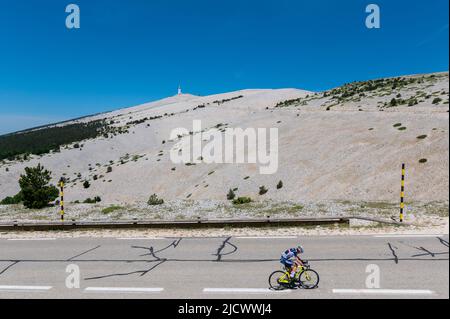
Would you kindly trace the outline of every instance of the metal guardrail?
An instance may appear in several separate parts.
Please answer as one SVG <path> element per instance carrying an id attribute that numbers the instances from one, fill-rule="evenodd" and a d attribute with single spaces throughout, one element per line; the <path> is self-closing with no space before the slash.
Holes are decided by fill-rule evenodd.
<path id="1" fill-rule="evenodd" d="M 139 219 L 116 221 L 88 221 L 66 220 L 62 222 L 22 222 L 14 221 L 4 223 L 0 222 L 0 231 L 10 231 L 12 230 L 31 231 L 64 230 L 83 229 L 97 229 L 101 228 L 106 229 L 145 228 L 181 228 L 185 229 L 202 228 L 214 228 L 233 227 L 237 228 L 248 227 L 277 227 L 300 226 L 314 226 L 338 224 L 342 224 L 349 225 L 351 219 L 356 219 L 394 225 L 406 225 L 390 220 L 383 220 L 374 218 L 346 216 L 332 217 L 314 217 L 292 218 L 272 218 L 268 215 L 266 218 L 256 219 L 230 219 L 226 220 L 216 219 L 205 219 L 199 218 L 192 220 L 137 220 Z"/>

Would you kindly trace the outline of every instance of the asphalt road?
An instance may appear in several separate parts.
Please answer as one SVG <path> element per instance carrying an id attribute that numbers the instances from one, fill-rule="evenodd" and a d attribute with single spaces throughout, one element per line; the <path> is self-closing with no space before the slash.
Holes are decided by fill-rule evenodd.
<path id="1" fill-rule="evenodd" d="M 112 238 L 48 239 L 0 240 L 0 298 L 211 298 L 215 299 L 312 298 L 449 298 L 449 257 L 448 236 L 345 236 L 246 238 Z M 283 250 L 302 244 L 306 251 L 304 256 L 321 276 L 319 288 L 314 290 L 294 290 L 275 292 L 268 289 L 268 277 L 272 271 L 280 269 L 279 256 Z M 380 272 L 379 288 L 366 287 L 367 277 L 372 274 L 365 271 L 378 268 Z M 69 280 L 75 278 L 79 268 L 80 288 L 67 288 L 77 281 Z"/>

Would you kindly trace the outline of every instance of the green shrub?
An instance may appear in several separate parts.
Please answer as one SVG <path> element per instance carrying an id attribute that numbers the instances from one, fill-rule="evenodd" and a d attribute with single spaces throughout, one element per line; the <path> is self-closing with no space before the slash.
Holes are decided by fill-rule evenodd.
<path id="1" fill-rule="evenodd" d="M 414 98 L 411 98 L 408 103 L 408 107 L 409 105 L 410 107 L 418 104 L 418 100 Z"/>
<path id="2" fill-rule="evenodd" d="M 402 123 L 397 123 L 392 126 L 396 128 L 398 127 L 401 127 L 402 125 Z"/>
<path id="3" fill-rule="evenodd" d="M 114 212 L 114 211 L 124 209 L 124 208 L 120 206 L 113 205 L 103 209 L 102 212 L 104 214 L 108 214 Z"/>
<path id="4" fill-rule="evenodd" d="M 230 189 L 227 195 L 227 199 L 230 200 L 234 200 L 236 196 L 235 192 L 231 189 Z"/>
<path id="5" fill-rule="evenodd" d="M 49 203 L 54 200 L 58 197 L 59 193 L 58 189 L 52 185 L 48 185 L 51 179 L 51 172 L 45 169 L 39 163 L 38 166 L 33 168 L 27 167 L 25 169 L 25 174 L 20 176 L 19 183 L 21 189 L 21 193 L 23 197 L 23 203 L 25 207 L 38 209 L 46 207 Z"/>
<path id="6" fill-rule="evenodd" d="M 416 138 L 418 139 L 423 139 L 427 138 L 427 135 L 421 135 Z"/>
<path id="7" fill-rule="evenodd" d="M 113 167 L 109 166 L 107 167 L 107 171 L 105 172 L 110 173 L 112 172 L 112 168 Z"/>
<path id="8" fill-rule="evenodd" d="M 394 97 L 390 102 L 390 106 L 393 107 L 397 106 L 397 101 Z"/>
<path id="9" fill-rule="evenodd" d="M 260 186 L 259 191 L 259 195 L 263 195 L 267 193 L 268 191 L 268 189 L 264 186 Z"/>
<path id="10" fill-rule="evenodd" d="M 438 104 L 443 100 L 441 98 L 437 97 L 438 98 L 434 98 L 432 102 L 432 104 Z"/>
<path id="11" fill-rule="evenodd" d="M 0 205 L 9 205 L 20 204 L 23 200 L 22 195 L 20 192 L 14 196 L 4 198 L 1 202 L 0 200 Z"/>
<path id="12" fill-rule="evenodd" d="M 149 198 L 148 202 L 147 203 L 148 205 L 155 206 L 164 204 L 164 200 L 159 198 L 158 197 L 156 194 L 152 194 Z"/>
<path id="13" fill-rule="evenodd" d="M 422 159 L 421 160 L 420 158 L 419 163 L 423 164 L 428 162 L 428 160 L 424 158 Z"/>
<path id="14" fill-rule="evenodd" d="M 252 199 L 248 197 L 238 197 L 238 198 L 233 200 L 233 204 L 238 205 L 250 203 L 252 202 Z"/>
<path id="15" fill-rule="evenodd" d="M 86 190 L 87 189 L 91 186 L 90 185 L 89 181 L 84 181 L 83 186 Z"/>
<path id="16" fill-rule="evenodd" d="M 277 189 L 279 189 L 283 188 L 283 182 L 280 180 L 277 185 Z"/>
<path id="17" fill-rule="evenodd" d="M 83 201 L 83 203 L 88 204 L 94 204 L 100 202 L 101 202 L 101 198 L 98 196 L 94 197 L 93 199 L 89 198 L 87 198 L 87 199 Z"/>

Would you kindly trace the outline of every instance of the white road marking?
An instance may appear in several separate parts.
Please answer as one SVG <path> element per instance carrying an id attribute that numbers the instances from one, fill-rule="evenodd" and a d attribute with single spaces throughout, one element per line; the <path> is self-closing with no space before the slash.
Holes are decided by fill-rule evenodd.
<path id="1" fill-rule="evenodd" d="M 53 287 L 51 286 L 27 286 L 7 285 L 0 285 L 0 291 L 47 291 L 51 289 Z"/>
<path id="2" fill-rule="evenodd" d="M 280 291 L 273 290 L 266 288 L 205 288 L 204 290 L 203 288 L 203 293 L 243 293 L 258 294 L 279 293 L 289 293 L 292 291 L 290 290 L 278 290 Z"/>
<path id="3" fill-rule="evenodd" d="M 255 236 L 253 237 L 250 236 L 246 237 L 234 237 L 237 239 L 296 239 L 299 237 L 293 236 L 274 236 L 272 237 L 268 236 L 262 237 L 264 236 L 259 237 Z"/>
<path id="4" fill-rule="evenodd" d="M 395 235 L 397 234 L 394 234 L 390 235 L 375 235 L 372 237 L 379 238 L 420 238 L 427 238 L 434 237 L 432 238 L 438 237 L 442 237 L 445 235 L 439 235 L 421 234 L 401 234 Z"/>
<path id="5" fill-rule="evenodd" d="M 332 292 L 336 294 L 370 294 L 393 295 L 429 295 L 434 294 L 434 292 L 430 290 L 424 290 L 404 289 L 333 289 Z"/>
<path id="6" fill-rule="evenodd" d="M 118 240 L 163 240 L 167 238 L 157 237 L 133 237 L 127 238 L 123 237 L 125 238 L 115 238 Z"/>
<path id="7" fill-rule="evenodd" d="M 164 288 L 153 288 L 131 287 L 88 287 L 83 291 L 87 292 L 102 293 L 106 293 L 110 292 L 115 293 L 160 293 L 164 291 Z"/>
<path id="8" fill-rule="evenodd" d="M 11 238 L 7 240 L 11 241 L 49 241 L 56 240 L 56 238 Z"/>

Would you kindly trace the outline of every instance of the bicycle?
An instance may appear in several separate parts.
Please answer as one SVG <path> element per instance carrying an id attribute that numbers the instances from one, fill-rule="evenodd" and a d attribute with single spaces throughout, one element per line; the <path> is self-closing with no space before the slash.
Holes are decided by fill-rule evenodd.
<path id="1" fill-rule="evenodd" d="M 291 278 L 290 271 L 284 267 L 284 271 L 279 270 L 272 273 L 269 277 L 269 284 L 271 289 L 276 290 L 280 290 L 298 287 L 305 289 L 313 289 L 317 288 L 320 280 L 319 274 L 314 270 L 310 268 L 308 261 L 303 261 L 304 265 L 303 266 L 299 266 L 295 275 L 294 278 Z"/>

